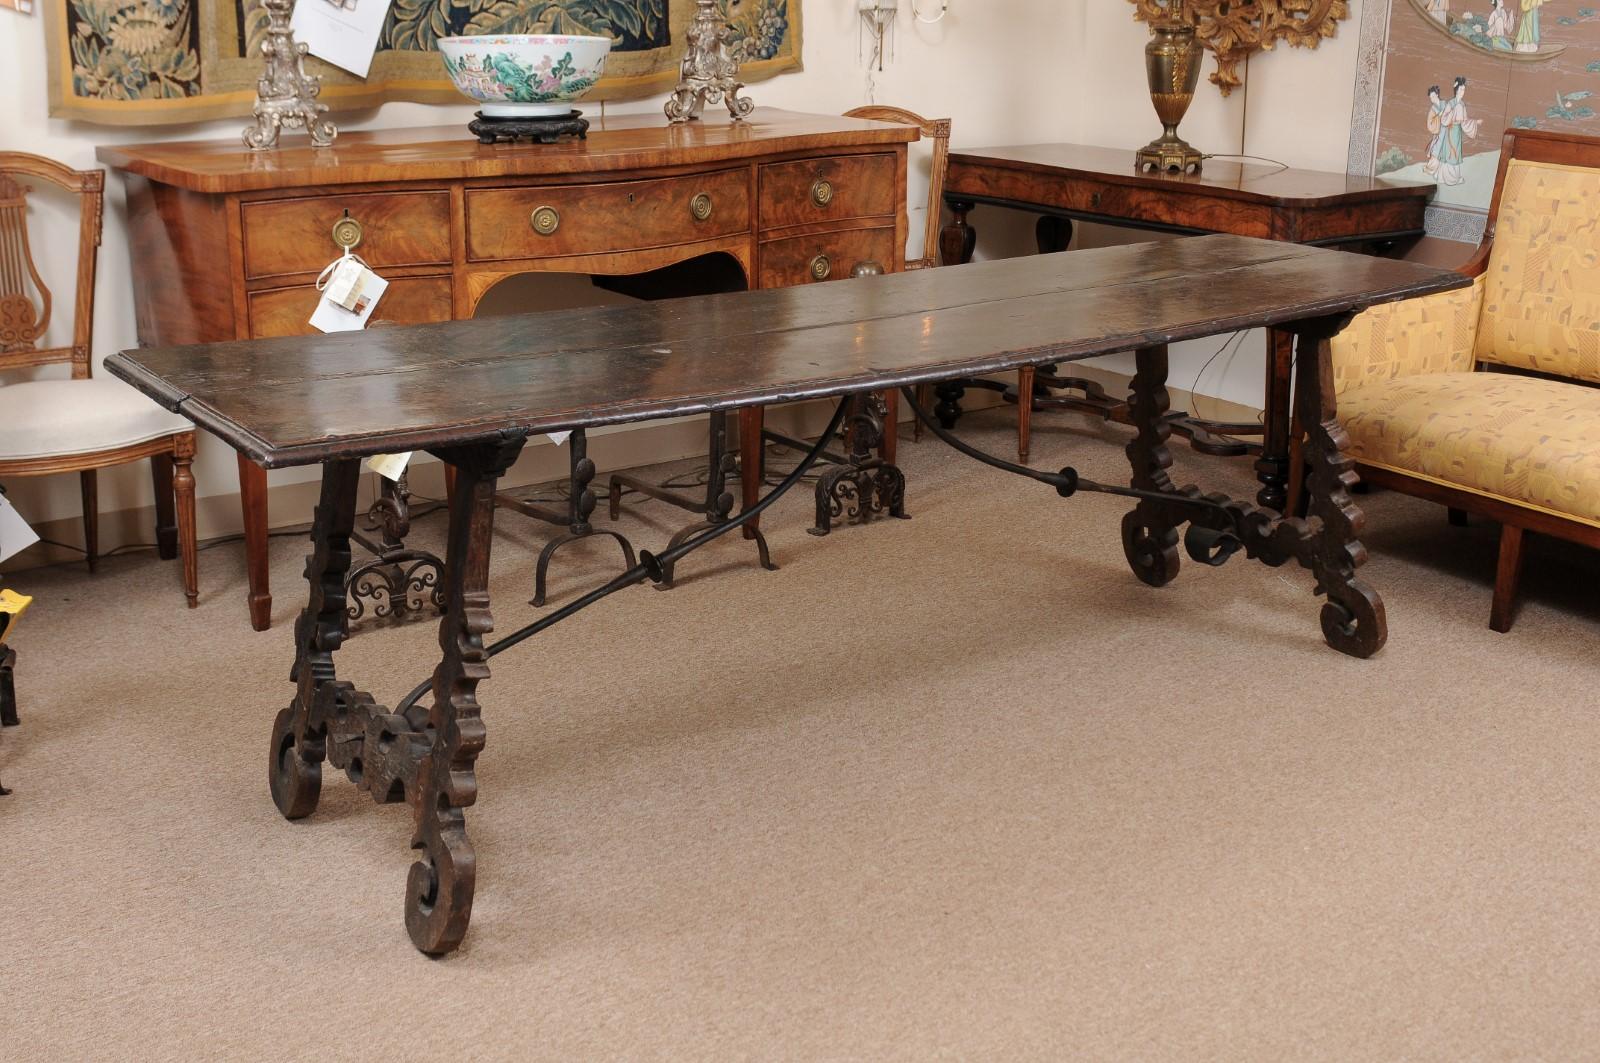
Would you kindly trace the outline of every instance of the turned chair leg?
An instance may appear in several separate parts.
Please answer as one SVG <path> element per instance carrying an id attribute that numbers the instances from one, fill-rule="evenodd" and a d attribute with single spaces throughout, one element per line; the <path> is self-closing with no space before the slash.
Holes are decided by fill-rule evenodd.
<path id="1" fill-rule="evenodd" d="M 155 529 L 158 557 L 164 560 L 172 560 L 178 556 L 178 539 L 174 504 L 175 500 L 173 481 L 174 460 L 171 454 L 158 454 L 151 457 L 156 516 L 156 525 Z"/>
<path id="2" fill-rule="evenodd" d="M 1018 368 L 1017 399 L 1018 418 L 1017 427 L 1017 446 L 1018 460 L 1023 463 L 1028 463 L 1031 441 L 1031 419 L 1036 367 L 1029 365 Z"/>
<path id="3" fill-rule="evenodd" d="M 96 572 L 98 560 L 98 529 L 97 470 L 82 470 L 80 476 L 85 547 L 87 564 L 91 573 Z"/>
<path id="4" fill-rule="evenodd" d="M 1515 605 L 1522 565 L 1522 554 L 1524 529 L 1504 523 L 1501 529 L 1498 563 L 1491 611 L 1490 628 L 1497 632 L 1504 633 L 1510 630 L 1514 617 Z"/>
<path id="5" fill-rule="evenodd" d="M 932 408 L 933 385 L 924 383 L 915 386 L 914 397 L 917 405 L 926 411 Z M 920 418 L 913 418 L 913 441 L 921 441 L 924 424 Z"/>
<path id="6" fill-rule="evenodd" d="M 194 453 L 194 443 L 191 436 L 186 447 L 181 442 L 173 458 L 173 493 L 175 497 L 177 533 L 183 571 L 184 587 L 188 608 L 196 608 L 198 599 L 198 556 L 195 501 L 195 480 L 191 469 Z"/>

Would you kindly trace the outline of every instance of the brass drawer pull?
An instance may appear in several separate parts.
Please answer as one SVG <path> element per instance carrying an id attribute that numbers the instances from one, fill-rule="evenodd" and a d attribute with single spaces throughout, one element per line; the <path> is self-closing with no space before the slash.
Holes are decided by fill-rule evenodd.
<path id="1" fill-rule="evenodd" d="M 810 195 L 814 204 L 819 207 L 826 207 L 832 202 L 835 192 L 834 186 L 828 180 L 818 178 L 811 187 Z"/>
<path id="2" fill-rule="evenodd" d="M 709 194 L 702 192 L 694 196 L 690 202 L 690 210 L 693 217 L 696 221 L 703 222 L 709 219 L 712 215 L 714 206 L 712 198 Z"/>
<path id="3" fill-rule="evenodd" d="M 548 206 L 541 206 L 533 211 L 530 218 L 530 222 L 534 231 L 542 236 L 549 236 L 556 232 L 560 223 L 560 214 L 555 208 Z"/>
<path id="4" fill-rule="evenodd" d="M 337 246 L 346 251 L 354 249 L 361 241 L 363 237 L 363 227 L 359 221 L 349 215 L 349 211 L 345 210 L 343 216 L 333 224 L 331 231 L 332 239 Z"/>
<path id="5" fill-rule="evenodd" d="M 832 271 L 831 259 L 823 252 L 811 259 L 808 265 L 808 270 L 812 279 L 816 281 L 823 281 L 828 279 Z"/>

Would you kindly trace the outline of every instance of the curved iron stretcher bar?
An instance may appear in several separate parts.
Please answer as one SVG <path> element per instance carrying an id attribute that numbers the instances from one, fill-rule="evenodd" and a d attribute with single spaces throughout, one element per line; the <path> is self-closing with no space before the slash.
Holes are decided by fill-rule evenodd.
<path id="1" fill-rule="evenodd" d="M 658 583 L 662 581 L 665 567 L 730 531 L 740 527 L 756 517 L 791 489 L 823 455 L 827 446 L 837 434 L 850 403 L 849 395 L 842 396 L 826 429 L 797 466 L 762 499 L 733 519 L 716 525 L 659 555 L 641 550 L 639 563 L 609 582 L 494 643 L 486 651 L 486 657 L 493 657 L 621 589 L 649 579 Z M 394 711 L 403 715 L 431 688 L 431 677 L 407 694 Z"/>
<path id="2" fill-rule="evenodd" d="M 1076 470 L 1069 466 L 1056 473 L 1045 472 L 1011 462 L 979 450 L 964 442 L 938 424 L 933 415 L 919 405 L 912 387 L 904 387 L 901 394 L 915 415 L 935 436 L 961 453 L 982 463 L 1053 486 L 1062 497 L 1070 497 L 1078 491 L 1083 491 L 1193 506 L 1197 509 L 1228 512 L 1225 505 L 1207 498 L 1103 484 L 1080 477 Z"/>

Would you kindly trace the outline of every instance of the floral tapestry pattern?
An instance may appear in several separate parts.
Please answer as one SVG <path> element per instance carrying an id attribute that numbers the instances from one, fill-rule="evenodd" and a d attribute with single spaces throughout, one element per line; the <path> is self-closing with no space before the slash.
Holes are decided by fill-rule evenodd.
<path id="1" fill-rule="evenodd" d="M 267 19 L 262 0 L 45 0 L 50 32 L 50 112 L 53 116 L 114 123 L 174 123 L 250 113 Z M 310 59 L 307 69 L 324 76 L 324 98 L 334 109 L 372 106 L 391 99 L 460 104 L 434 46 L 441 37 L 478 34 L 565 33 L 611 36 L 615 43 L 605 76 L 587 100 L 638 97 L 671 91 L 695 0 L 392 0 L 368 79 L 362 80 Z M 719 0 L 744 59 L 743 76 L 751 83 L 800 66 L 800 0 Z"/>

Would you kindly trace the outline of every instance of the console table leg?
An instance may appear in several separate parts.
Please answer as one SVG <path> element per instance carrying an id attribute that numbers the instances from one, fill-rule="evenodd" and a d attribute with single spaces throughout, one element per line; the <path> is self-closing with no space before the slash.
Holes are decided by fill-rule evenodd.
<path id="1" fill-rule="evenodd" d="M 940 256 L 942 265 L 968 264 L 973 258 L 977 236 L 976 230 L 968 223 L 968 216 L 977 204 L 968 200 L 951 199 L 946 201 L 953 215 L 953 221 L 940 232 Z"/>
<path id="2" fill-rule="evenodd" d="M 1132 382 L 1128 411 L 1138 434 L 1125 448 L 1132 467 L 1132 487 L 1146 491 L 1174 492 L 1175 487 L 1167 471 L 1173 460 L 1167 444 L 1171 434 L 1171 423 L 1166 415 L 1171 405 L 1166 385 L 1168 370 L 1168 348 L 1163 345 L 1139 349 L 1136 353 L 1136 372 Z M 1178 533 L 1171 513 L 1161 503 L 1143 499 L 1123 518 L 1122 533 L 1125 555 L 1137 578 L 1157 588 L 1173 580 L 1179 572 Z"/>
<path id="3" fill-rule="evenodd" d="M 1071 219 L 1055 215 L 1041 215 L 1036 222 L 1035 231 L 1037 248 L 1040 254 L 1062 253 L 1068 249 L 1073 231 Z"/>
<path id="4" fill-rule="evenodd" d="M 266 470 L 243 455 L 237 454 L 248 582 L 248 604 L 251 627 L 262 632 L 270 627 L 272 602 L 268 571 L 268 514 Z"/>

